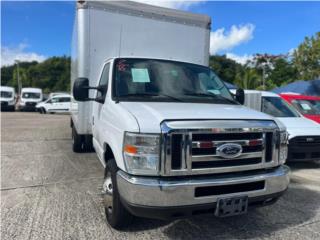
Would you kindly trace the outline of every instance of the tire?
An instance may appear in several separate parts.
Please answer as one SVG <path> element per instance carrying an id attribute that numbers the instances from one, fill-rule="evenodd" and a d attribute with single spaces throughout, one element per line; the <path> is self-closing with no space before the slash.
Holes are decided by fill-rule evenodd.
<path id="1" fill-rule="evenodd" d="M 77 153 L 83 152 L 83 148 L 82 147 L 83 143 L 81 135 L 79 135 L 74 127 L 72 127 L 72 137 L 73 151 Z"/>
<path id="2" fill-rule="evenodd" d="M 84 138 L 83 148 L 85 152 L 94 152 L 94 149 L 92 139 L 92 135 L 85 135 Z"/>
<path id="3" fill-rule="evenodd" d="M 118 169 L 114 159 L 109 159 L 106 165 L 105 172 L 105 176 L 103 186 L 103 201 L 105 209 L 106 218 L 109 225 L 115 229 L 121 230 L 129 225 L 132 221 L 133 217 L 125 208 L 121 202 L 120 197 L 117 186 L 116 176 Z"/>
<path id="4" fill-rule="evenodd" d="M 40 114 L 46 114 L 46 112 L 45 108 L 42 107 L 38 110 Z"/>

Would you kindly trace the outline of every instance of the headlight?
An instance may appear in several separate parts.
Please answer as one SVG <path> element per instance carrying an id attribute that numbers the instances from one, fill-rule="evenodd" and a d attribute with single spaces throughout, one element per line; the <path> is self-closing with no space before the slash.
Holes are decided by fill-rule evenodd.
<path id="1" fill-rule="evenodd" d="M 20 106 L 25 106 L 25 102 L 21 100 L 19 103 Z"/>
<path id="2" fill-rule="evenodd" d="M 10 105 L 14 105 L 15 104 L 15 100 L 12 100 L 7 103 Z"/>
<path id="3" fill-rule="evenodd" d="M 285 131 L 281 132 L 280 131 L 279 142 L 279 162 L 280 164 L 284 164 L 286 161 L 288 153 L 288 146 L 287 148 L 288 140 L 288 133 Z"/>
<path id="4" fill-rule="evenodd" d="M 160 160 L 160 135 L 154 134 L 144 134 L 132 133 L 126 132 L 124 136 L 123 153 L 124 158 L 127 171 L 132 174 L 151 175 L 158 175 L 159 171 Z"/>

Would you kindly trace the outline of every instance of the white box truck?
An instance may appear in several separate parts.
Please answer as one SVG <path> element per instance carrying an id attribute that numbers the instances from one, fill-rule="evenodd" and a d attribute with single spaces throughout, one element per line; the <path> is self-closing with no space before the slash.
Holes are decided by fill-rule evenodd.
<path id="1" fill-rule="evenodd" d="M 287 133 L 283 125 L 270 116 L 248 109 L 237 102 L 243 102 L 244 93 L 240 89 L 234 97 L 214 72 L 208 66 L 210 27 L 210 20 L 209 16 L 194 14 L 132 2 L 90 2 L 82 1 L 77 3 L 77 10 L 73 38 L 72 73 L 72 93 L 76 102 L 72 110 L 71 122 L 74 152 L 82 152 L 94 149 L 105 170 L 105 177 L 102 185 L 107 222 L 114 228 L 121 228 L 129 223 L 132 215 L 163 219 L 172 219 L 204 213 L 211 213 L 217 216 L 228 216 L 246 213 L 248 208 L 274 203 L 289 186 L 289 168 L 285 165 L 287 146 Z"/>

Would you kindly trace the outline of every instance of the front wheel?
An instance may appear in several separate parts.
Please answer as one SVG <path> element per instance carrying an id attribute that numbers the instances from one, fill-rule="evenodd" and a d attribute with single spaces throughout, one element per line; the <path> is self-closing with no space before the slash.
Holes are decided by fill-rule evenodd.
<path id="1" fill-rule="evenodd" d="M 106 165 L 105 172 L 105 176 L 103 186 L 103 199 L 105 210 L 106 218 L 109 225 L 116 229 L 121 229 L 127 226 L 131 223 L 133 216 L 127 211 L 123 205 L 120 200 L 120 196 L 117 187 L 116 176 L 118 169 L 114 159 L 109 159 Z"/>
<path id="2" fill-rule="evenodd" d="M 46 110 L 43 106 L 41 109 L 40 107 L 40 113 L 42 114 L 46 114 Z"/>

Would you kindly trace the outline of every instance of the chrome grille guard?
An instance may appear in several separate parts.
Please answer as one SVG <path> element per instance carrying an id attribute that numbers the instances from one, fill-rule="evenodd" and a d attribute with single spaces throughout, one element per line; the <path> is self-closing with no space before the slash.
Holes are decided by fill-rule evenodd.
<path id="1" fill-rule="evenodd" d="M 274 121 L 270 120 L 199 120 L 197 121 L 192 120 L 188 121 L 164 121 L 161 125 L 162 136 L 161 145 L 161 176 L 178 176 L 208 174 L 235 172 L 267 168 L 278 166 L 279 144 L 278 140 L 280 130 Z M 236 156 L 231 158 L 223 157 L 217 153 L 217 148 L 225 144 L 235 144 L 241 146 L 241 153 Z"/>

